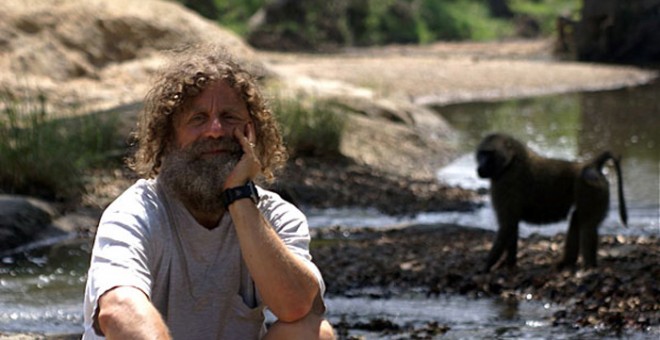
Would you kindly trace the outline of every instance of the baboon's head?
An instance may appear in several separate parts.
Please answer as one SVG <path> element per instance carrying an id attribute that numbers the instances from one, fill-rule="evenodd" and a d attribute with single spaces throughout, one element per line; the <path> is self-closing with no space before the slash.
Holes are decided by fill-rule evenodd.
<path id="1" fill-rule="evenodd" d="M 510 163 L 513 158 L 515 153 L 512 147 L 514 141 L 512 137 L 502 134 L 490 134 L 484 138 L 477 148 L 476 155 L 477 165 L 477 174 L 482 178 L 496 179 L 500 177 Z"/>

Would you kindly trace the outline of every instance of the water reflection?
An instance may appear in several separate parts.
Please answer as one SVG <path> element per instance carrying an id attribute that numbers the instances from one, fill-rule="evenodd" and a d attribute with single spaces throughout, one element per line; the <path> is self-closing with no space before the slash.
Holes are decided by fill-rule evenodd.
<path id="1" fill-rule="evenodd" d="M 623 155 L 625 183 L 629 189 L 626 194 L 635 202 L 642 203 L 653 203 L 657 207 L 660 200 L 660 127 L 660 82 L 653 85 L 632 89 L 599 93 L 587 93 L 580 96 L 581 107 L 583 112 L 581 126 L 588 130 L 579 140 L 579 149 L 586 153 L 592 154 L 599 150 L 609 149 Z"/>
<path id="2" fill-rule="evenodd" d="M 490 299 L 472 299 L 464 297 L 440 297 L 430 298 L 421 296 L 403 298 L 377 299 L 363 298 L 329 297 L 327 303 L 329 320 L 336 324 L 343 321 L 352 324 L 367 324 L 372 320 L 388 320 L 402 329 L 420 329 L 430 322 L 448 326 L 449 330 L 442 338 L 490 338 L 498 336 L 502 337 L 546 337 L 550 335 L 551 319 L 556 307 L 532 301 L 526 301 L 521 303 Z M 360 336 L 366 339 L 388 339 L 387 335 L 375 332 L 353 331 L 349 335 Z M 402 338 L 400 334 L 391 338 Z"/>

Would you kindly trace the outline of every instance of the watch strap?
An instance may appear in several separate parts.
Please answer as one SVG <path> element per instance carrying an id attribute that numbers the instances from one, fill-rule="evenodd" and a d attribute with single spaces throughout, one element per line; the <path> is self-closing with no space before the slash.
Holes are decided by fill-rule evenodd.
<path id="1" fill-rule="evenodd" d="M 259 200 L 259 196 L 255 185 L 253 181 L 248 181 L 245 185 L 227 189 L 223 191 L 221 197 L 223 203 L 226 209 L 227 207 L 237 200 L 245 198 L 250 198 L 256 205 Z"/>

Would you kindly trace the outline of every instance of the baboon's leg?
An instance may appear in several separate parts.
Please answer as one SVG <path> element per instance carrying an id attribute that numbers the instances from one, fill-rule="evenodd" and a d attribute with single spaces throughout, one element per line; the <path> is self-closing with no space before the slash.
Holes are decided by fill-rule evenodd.
<path id="1" fill-rule="evenodd" d="M 564 255 L 563 258 L 559 264 L 560 269 L 566 266 L 572 266 L 576 264 L 580 244 L 579 240 L 580 236 L 580 217 L 576 209 L 571 215 L 568 230 L 566 235 Z"/>
<path id="2" fill-rule="evenodd" d="M 580 249 L 585 268 L 593 268 L 597 266 L 597 259 L 598 237 L 598 229 L 599 221 L 589 221 L 589 223 L 585 223 L 580 230 Z"/>
<path id="3" fill-rule="evenodd" d="M 485 269 L 487 271 L 491 269 L 491 267 L 497 263 L 506 249 L 507 251 L 507 265 L 515 266 L 516 253 L 517 249 L 518 229 L 518 222 L 510 224 L 504 223 L 500 224 L 495 240 L 487 258 Z M 510 261 L 512 257 L 514 261 Z"/>
<path id="4" fill-rule="evenodd" d="M 506 262 L 505 262 L 508 267 L 516 267 L 517 258 L 518 236 L 518 224 L 514 224 L 516 225 L 512 226 L 509 232 L 510 236 L 507 241 L 506 249 L 507 251 Z"/>
<path id="5" fill-rule="evenodd" d="M 495 240 L 491 248 L 486 262 L 485 271 L 489 271 L 499 260 L 504 250 L 505 240 L 505 232 L 500 228 L 497 233 Z"/>
<path id="6" fill-rule="evenodd" d="M 607 202 L 608 193 L 606 192 L 598 194 L 592 192 L 587 196 L 592 197 L 589 203 L 582 201 L 578 201 L 578 207 L 574 213 L 579 215 L 580 224 L 579 227 L 579 242 L 580 252 L 585 268 L 592 268 L 597 266 L 597 250 L 599 241 L 598 232 L 598 228 L 600 224 L 606 217 L 608 208 L 608 200 Z"/>
<path id="7" fill-rule="evenodd" d="M 592 268 L 597 266 L 598 228 L 607 215 L 609 204 L 609 185 L 604 175 L 596 168 L 591 167 L 585 169 L 581 175 L 581 179 L 578 183 L 576 189 L 578 195 L 576 198 L 576 208 L 573 214 L 573 218 L 580 222 L 575 226 L 579 227 L 579 250 L 585 268 Z"/>

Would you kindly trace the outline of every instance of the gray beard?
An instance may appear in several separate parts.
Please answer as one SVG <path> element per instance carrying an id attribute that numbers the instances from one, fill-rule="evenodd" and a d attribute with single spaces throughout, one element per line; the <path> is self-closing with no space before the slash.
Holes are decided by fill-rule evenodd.
<path id="1" fill-rule="evenodd" d="M 212 140 L 206 139 L 195 142 L 187 148 L 171 150 L 164 159 L 159 176 L 159 181 L 189 209 L 204 213 L 215 213 L 224 211 L 225 207 L 222 202 L 221 193 L 225 181 L 240 159 L 242 151 L 239 144 L 230 138 L 223 138 L 218 140 Z M 230 153 L 222 153 L 207 159 L 201 157 L 202 152 L 218 146 L 232 150 Z"/>

